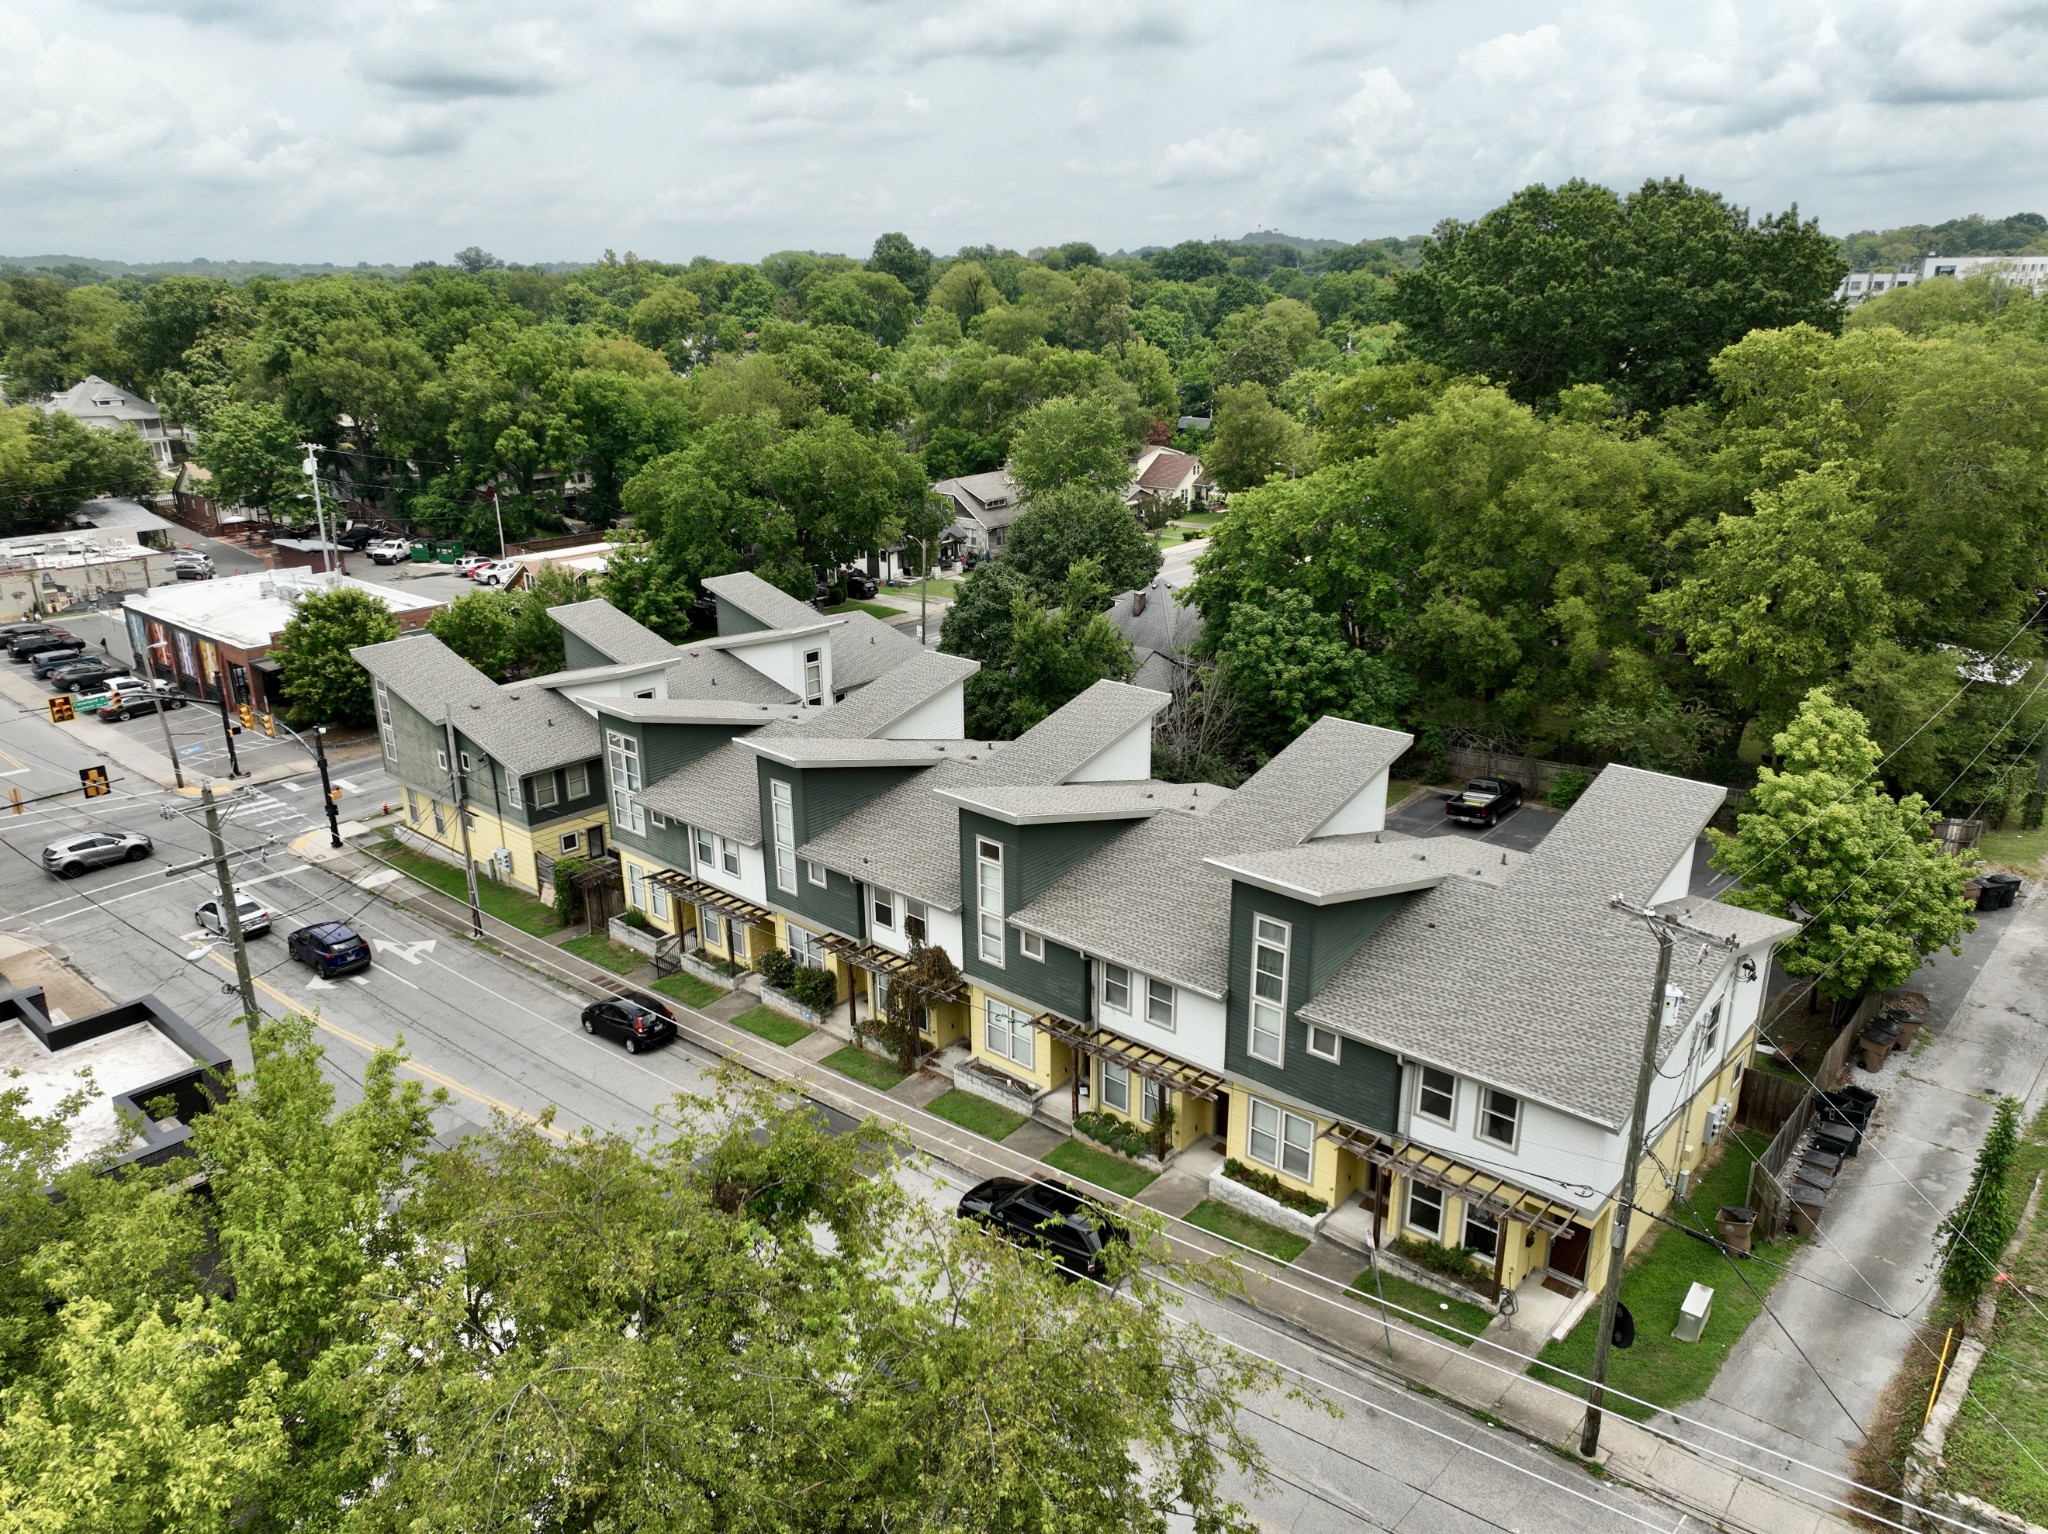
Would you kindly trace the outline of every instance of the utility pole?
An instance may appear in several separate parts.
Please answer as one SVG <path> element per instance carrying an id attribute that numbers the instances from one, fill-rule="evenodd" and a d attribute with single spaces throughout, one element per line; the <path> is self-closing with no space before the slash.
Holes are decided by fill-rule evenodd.
<path id="1" fill-rule="evenodd" d="M 444 713 L 444 726 L 450 788 L 460 834 L 471 916 L 473 937 L 481 939 L 485 934 L 478 886 L 471 848 L 468 823 L 463 805 L 465 783 L 460 764 L 457 737 L 451 718 Z"/>
<path id="2" fill-rule="evenodd" d="M 166 753 L 173 768 L 176 785 L 180 790 L 186 787 L 181 761 L 174 744 L 172 734 L 168 726 L 167 694 L 159 692 L 155 700 L 155 709 L 163 734 Z M 144 652 L 148 657 L 147 663 L 148 674 L 153 690 L 158 682 L 156 652 L 158 646 L 144 641 Z"/>
<path id="3" fill-rule="evenodd" d="M 1673 946 L 1681 934 L 1724 949 L 1737 946 L 1732 938 L 1707 932 L 1679 918 L 1666 916 L 1647 905 L 1634 905 L 1619 893 L 1609 901 L 1610 908 L 1645 922 L 1658 944 L 1657 965 L 1641 1050 L 1633 1111 L 1630 1119 L 1620 1184 L 1611 1225 L 1609 1262 L 1603 1289 L 1587 1409 L 1580 1444 L 1581 1456 L 1589 1459 L 1597 1455 L 1603 1415 L 1605 1388 L 1637 1184 L 1638 1167 L 1642 1158 L 1651 1090 L 1656 1074 L 1658 1041 L 1668 997 Z"/>
<path id="4" fill-rule="evenodd" d="M 319 769 L 324 806 L 329 828 L 331 850 L 341 850 L 344 844 L 339 831 L 338 802 L 330 781 L 328 762 L 324 750 L 325 726 L 316 726 L 314 734 L 314 751 Z"/>
<path id="5" fill-rule="evenodd" d="M 226 674 L 222 673 L 220 681 L 219 705 L 224 738 L 229 756 L 231 770 L 229 775 L 231 780 L 245 776 L 240 768 L 234 741 L 234 730 L 231 719 Z M 163 710 L 159 704 L 160 715 Z"/>
<path id="6" fill-rule="evenodd" d="M 490 491 L 494 512 L 500 549 L 499 560 L 503 561 L 506 557 L 506 543 L 502 520 L 502 512 L 497 490 L 494 485 Z"/>
<path id="7" fill-rule="evenodd" d="M 253 1035 L 260 1019 L 245 941 L 239 916 L 238 899 L 231 876 L 226 847 L 222 836 L 218 809 L 211 784 L 202 785 L 201 795 L 218 886 L 219 903 L 224 929 L 233 949 L 238 988 L 248 1026 Z"/>
<path id="8" fill-rule="evenodd" d="M 316 445 L 309 442 L 302 444 L 306 454 L 301 466 L 311 482 L 316 514 L 316 523 L 322 545 L 322 572 L 331 575 L 333 571 L 332 554 L 327 535 L 317 470 Z"/>
<path id="9" fill-rule="evenodd" d="M 928 601 L 929 559 L 928 540 L 920 538 L 921 564 L 920 595 L 920 616 L 919 639 L 921 645 L 928 645 Z"/>

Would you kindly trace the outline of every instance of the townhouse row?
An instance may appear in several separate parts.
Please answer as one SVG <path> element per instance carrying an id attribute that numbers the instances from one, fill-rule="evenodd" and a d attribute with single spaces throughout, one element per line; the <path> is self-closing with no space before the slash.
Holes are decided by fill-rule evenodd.
<path id="1" fill-rule="evenodd" d="M 1793 928 L 1693 892 L 1695 846 L 1722 793 L 1714 786 L 1611 766 L 1531 854 L 1386 828 L 1391 770 L 1411 736 L 1328 717 L 1235 790 L 1154 779 L 1150 743 L 1163 694 L 1102 682 L 1011 743 L 965 740 L 961 691 L 975 663 L 933 653 L 863 613 L 832 618 L 742 573 L 711 579 L 718 636 L 677 647 L 599 601 L 556 608 L 570 664 L 555 675 L 495 686 L 429 636 L 366 647 L 388 767 L 407 787 L 407 824 L 422 839 L 459 854 L 464 813 L 471 857 L 494 876 L 541 891 L 563 855 L 616 855 L 630 904 L 703 958 L 749 965 L 773 947 L 834 976 L 840 1021 L 880 1016 L 894 987 L 913 987 L 923 1041 L 967 1086 L 1064 1124 L 1089 1109 L 1158 1133 L 1172 1155 L 1207 1146 L 1337 1210 L 1372 1234 L 1467 1248 L 1496 1285 L 1585 1289 L 1604 1275 L 1656 943 L 1610 903 L 1616 895 L 1678 914 L 1732 942 L 1679 956 L 1667 995 L 1638 1204 L 1653 1212 L 1674 1198 L 1726 1129 L 1755 1034 L 1771 951 Z M 936 991 L 911 959 L 925 945 L 943 949 L 959 976 Z"/>

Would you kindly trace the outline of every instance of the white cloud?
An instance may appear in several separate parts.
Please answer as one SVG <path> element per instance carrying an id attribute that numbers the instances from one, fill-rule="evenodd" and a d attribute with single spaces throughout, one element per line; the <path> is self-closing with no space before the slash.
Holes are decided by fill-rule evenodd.
<path id="1" fill-rule="evenodd" d="M 1163 186 L 1238 180 L 1258 170 L 1268 160 L 1261 138 L 1232 127 L 1222 127 L 1196 138 L 1191 138 L 1167 147 L 1160 160 L 1157 179 Z"/>

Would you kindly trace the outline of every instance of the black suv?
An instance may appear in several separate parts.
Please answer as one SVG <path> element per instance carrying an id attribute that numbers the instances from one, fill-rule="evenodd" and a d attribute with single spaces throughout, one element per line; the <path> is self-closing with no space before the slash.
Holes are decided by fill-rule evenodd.
<path id="1" fill-rule="evenodd" d="M 649 999 L 634 997 L 615 997 L 595 1002 L 585 1007 L 581 1014 L 581 1025 L 586 1033 L 620 1036 L 628 1053 L 639 1053 L 642 1049 L 673 1039 L 677 1031 L 672 1017 L 664 1006 Z"/>
<path id="2" fill-rule="evenodd" d="M 15 635 L 9 642 L 9 653 L 16 662 L 29 661 L 35 656 L 49 650 L 65 648 L 82 649 L 82 641 L 60 627 Z"/>
<path id="3" fill-rule="evenodd" d="M 290 957 L 311 967 L 320 978 L 327 978 L 370 966 L 373 960 L 370 944 L 350 927 L 341 922 L 321 922 L 299 928 L 288 935 L 287 944 Z"/>
<path id="4" fill-rule="evenodd" d="M 1105 1274 L 1104 1253 L 1111 1243 L 1129 1244 L 1128 1231 L 1094 1203 L 1064 1184 L 995 1177 L 978 1184 L 963 1197 L 957 1209 L 958 1217 L 976 1219 L 1020 1246 L 1050 1252 L 1066 1276 L 1101 1280 Z"/>

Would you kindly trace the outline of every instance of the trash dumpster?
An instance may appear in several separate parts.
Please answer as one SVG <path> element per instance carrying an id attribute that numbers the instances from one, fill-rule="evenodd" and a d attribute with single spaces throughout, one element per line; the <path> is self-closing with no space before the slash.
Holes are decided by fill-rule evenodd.
<path id="1" fill-rule="evenodd" d="M 1861 1132 L 1850 1126 L 1820 1122 L 1814 1129 L 1814 1145 L 1818 1150 L 1844 1157 L 1854 1157 L 1860 1149 Z"/>
<path id="2" fill-rule="evenodd" d="M 1716 1228 L 1720 1239 L 1729 1250 L 1745 1254 L 1750 1252 L 1753 1229 L 1757 1218 L 1757 1211 L 1741 1206 L 1720 1206 L 1716 1218 Z"/>
<path id="3" fill-rule="evenodd" d="M 1867 1130 L 1878 1099 L 1878 1094 L 1864 1087 L 1853 1085 L 1816 1094 L 1816 1108 L 1822 1121 L 1848 1124 L 1860 1130 Z"/>

